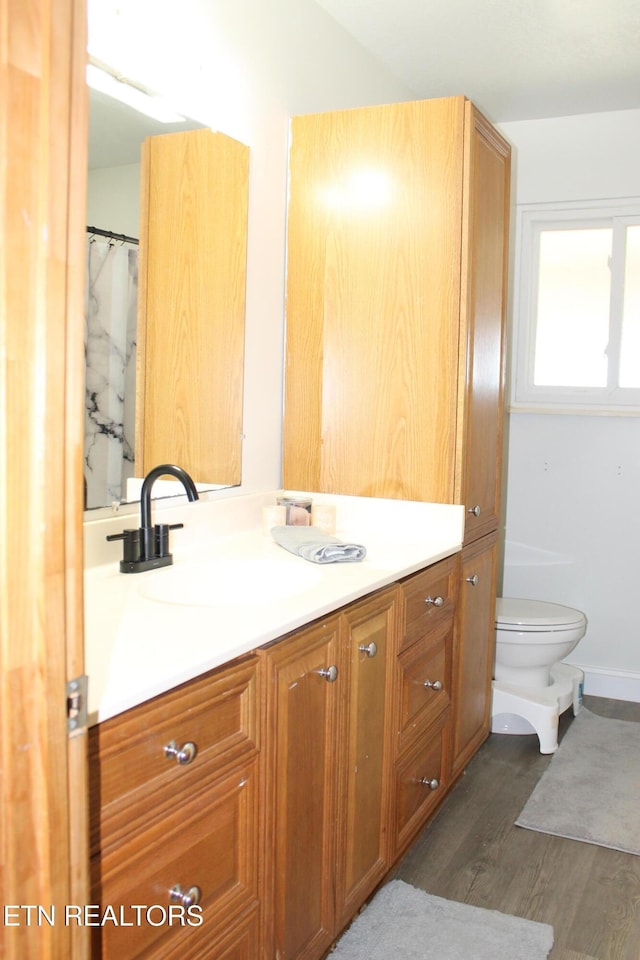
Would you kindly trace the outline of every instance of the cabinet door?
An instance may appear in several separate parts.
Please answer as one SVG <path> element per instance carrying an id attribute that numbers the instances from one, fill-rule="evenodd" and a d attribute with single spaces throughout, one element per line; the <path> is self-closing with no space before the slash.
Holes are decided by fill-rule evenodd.
<path id="1" fill-rule="evenodd" d="M 470 103 L 466 103 L 465 180 L 465 209 L 463 218 L 466 254 L 463 263 L 461 324 L 462 348 L 467 350 L 463 368 L 460 372 L 466 414 L 461 420 L 464 430 L 461 498 L 455 500 L 466 505 L 465 543 L 494 530 L 498 524 L 501 464 L 504 345 L 508 249 L 510 154 L 508 145 Z"/>
<path id="2" fill-rule="evenodd" d="M 147 138 L 142 149 L 140 280 L 137 338 L 135 476 L 144 476 L 156 463 L 178 463 L 198 481 L 234 485 L 241 480 L 243 376 L 249 148 L 221 133 L 202 129 Z"/>
<path id="3" fill-rule="evenodd" d="M 398 588 L 393 588 L 348 609 L 341 618 L 341 642 L 347 658 L 348 690 L 344 723 L 340 736 L 344 752 L 340 763 L 338 869 L 336 888 L 338 925 L 345 926 L 385 874 L 388 857 L 389 783 L 393 706 L 387 693 L 390 659 L 394 653 L 394 636 L 397 622 Z"/>
<path id="4" fill-rule="evenodd" d="M 491 683 L 495 643 L 495 601 L 497 554 L 496 535 L 492 534 L 463 549 L 459 597 L 454 632 L 454 672 L 453 693 L 454 715 L 453 752 L 453 776 L 458 774 L 488 735 L 490 727 Z"/>
<path id="5" fill-rule="evenodd" d="M 455 463 L 464 123 L 464 97 L 450 97 L 295 117 L 292 122 L 288 235 L 285 409 L 283 440 L 283 482 L 287 487 L 355 495 L 452 502 Z"/>
<path id="6" fill-rule="evenodd" d="M 273 872 L 273 944 L 269 955 L 284 960 L 311 960 L 322 956 L 334 938 L 333 878 L 335 873 L 335 828 L 338 701 L 344 679 L 338 661 L 338 617 L 333 617 L 280 642 L 266 651 L 269 724 L 271 739 L 270 766 L 273 816 L 268 840 Z"/>

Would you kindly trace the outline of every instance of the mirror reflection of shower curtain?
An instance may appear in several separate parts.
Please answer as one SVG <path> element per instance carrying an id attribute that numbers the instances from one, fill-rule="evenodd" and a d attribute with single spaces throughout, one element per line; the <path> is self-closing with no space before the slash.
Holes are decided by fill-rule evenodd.
<path id="1" fill-rule="evenodd" d="M 102 240 L 94 237 L 87 240 L 87 273 L 85 315 L 85 348 L 86 370 L 85 393 L 85 435 L 84 468 L 86 487 L 86 508 L 101 507 L 126 498 L 126 478 L 133 476 L 134 458 L 136 327 L 138 272 L 138 247 L 131 245 Z"/>

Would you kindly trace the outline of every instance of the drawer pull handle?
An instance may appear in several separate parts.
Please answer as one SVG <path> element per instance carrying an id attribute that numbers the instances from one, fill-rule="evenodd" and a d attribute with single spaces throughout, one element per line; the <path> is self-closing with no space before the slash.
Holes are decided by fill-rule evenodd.
<path id="1" fill-rule="evenodd" d="M 429 689 L 430 688 L 435 691 L 439 691 L 443 689 L 443 685 L 441 681 L 437 680 L 435 681 L 431 681 L 427 680 L 423 684 L 425 688 Z"/>
<path id="2" fill-rule="evenodd" d="M 178 903 L 187 908 L 199 903 L 201 898 L 201 889 L 197 886 L 192 886 L 183 892 L 181 885 L 177 884 L 169 891 L 171 903 Z"/>
<path id="3" fill-rule="evenodd" d="M 331 665 L 327 668 L 324 668 L 317 671 L 318 674 L 323 677 L 326 678 L 327 682 L 331 683 L 336 681 L 338 676 L 338 669 L 336 665 Z"/>
<path id="4" fill-rule="evenodd" d="M 440 784 L 439 780 L 435 778 L 424 777 L 417 781 L 420 785 L 427 786 L 432 790 L 434 790 L 438 788 Z"/>
<path id="5" fill-rule="evenodd" d="M 183 765 L 190 764 L 195 757 L 197 752 L 197 747 L 195 743 L 191 742 L 186 742 L 182 747 L 178 747 L 176 741 L 172 740 L 164 747 L 165 756 L 168 758 L 175 758 L 178 764 Z"/>
<path id="6" fill-rule="evenodd" d="M 470 583 L 473 587 L 477 586 L 479 582 L 479 578 L 477 574 L 472 575 L 474 576 L 468 577 L 466 578 L 466 582 Z"/>
<path id="7" fill-rule="evenodd" d="M 433 599 L 430 595 L 425 598 L 425 604 L 429 606 L 429 605 L 433 605 L 436 607 L 443 607 L 445 602 L 443 596 L 437 596 Z"/>
<path id="8" fill-rule="evenodd" d="M 468 508 L 468 513 L 474 515 L 475 517 L 479 517 L 481 513 L 481 509 L 479 505 L 476 505 L 473 507 Z"/>
<path id="9" fill-rule="evenodd" d="M 368 657 L 371 658 L 375 657 L 377 653 L 377 647 L 376 643 L 372 641 L 367 645 L 361 644 L 358 649 Z"/>

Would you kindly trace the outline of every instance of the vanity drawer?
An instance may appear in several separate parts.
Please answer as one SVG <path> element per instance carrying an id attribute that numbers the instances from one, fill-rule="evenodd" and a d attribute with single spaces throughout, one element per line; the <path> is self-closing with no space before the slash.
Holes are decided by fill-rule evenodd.
<path id="1" fill-rule="evenodd" d="M 95 933 L 94 954 L 104 960 L 126 960 L 143 955 L 163 957 L 167 955 L 199 956 L 194 944 L 214 941 L 227 932 L 234 918 L 258 906 L 258 845 L 259 809 L 257 759 L 242 768 L 231 772 L 213 787 L 199 792 L 160 822 L 137 834 L 119 848 L 94 859 L 92 903 L 99 904 L 101 916 L 109 906 L 120 923 L 106 922 Z M 178 886 L 184 895 L 194 887 L 200 890 L 199 911 L 172 900 L 170 892 Z M 143 908 L 137 914 L 132 908 L 134 904 Z M 207 948 L 201 956 L 211 956 Z"/>
<path id="2" fill-rule="evenodd" d="M 145 960 L 214 960 L 255 960 L 261 956 L 260 946 L 259 910 L 255 907 L 230 924 L 222 939 L 214 941 L 208 936 L 201 932 L 192 937 L 188 943 L 183 939 L 174 938 L 169 945 L 162 939 L 155 950 L 144 954 Z"/>
<path id="3" fill-rule="evenodd" d="M 434 638 L 429 638 L 415 644 L 397 659 L 400 676 L 400 712 L 398 730 L 398 752 L 404 751 L 411 741 L 421 734 L 429 725 L 450 704 L 452 628 L 445 628 Z"/>
<path id="4" fill-rule="evenodd" d="M 136 814 L 131 808 L 136 806 L 143 821 L 163 814 L 165 805 L 173 805 L 210 775 L 217 776 L 229 764 L 259 751 L 259 714 L 257 700 L 257 658 L 252 657 L 203 676 L 90 729 L 90 788 L 92 852 L 118 839 L 120 833 L 133 827 Z M 181 762 L 167 751 L 167 746 L 184 755 Z M 194 745 L 196 754 L 189 758 L 190 743 Z"/>
<path id="5" fill-rule="evenodd" d="M 445 559 L 406 579 L 402 584 L 405 601 L 405 629 L 400 641 L 400 650 L 404 650 L 427 632 L 452 622 L 455 608 L 456 579 L 455 574 L 458 563 L 458 555 Z"/>
<path id="6" fill-rule="evenodd" d="M 397 857 L 412 841 L 429 816 L 445 795 L 448 787 L 449 749 L 448 710 L 436 723 L 425 732 L 415 744 L 395 765 L 393 834 L 392 838 L 393 858 Z"/>

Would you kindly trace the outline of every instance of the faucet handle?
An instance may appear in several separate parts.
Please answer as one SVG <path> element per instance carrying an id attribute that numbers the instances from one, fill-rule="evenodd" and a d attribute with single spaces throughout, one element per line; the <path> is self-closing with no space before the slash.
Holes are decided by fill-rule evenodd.
<path id="1" fill-rule="evenodd" d="M 163 558 L 169 556 L 169 530 L 184 528 L 184 523 L 176 523 L 174 524 L 156 524 L 154 529 L 155 533 L 155 556 Z"/>
<path id="2" fill-rule="evenodd" d="M 139 528 L 124 529 L 120 534 L 106 535 L 106 541 L 112 541 L 123 540 L 123 560 L 126 562 L 138 562 L 141 558 L 141 540 Z"/>

